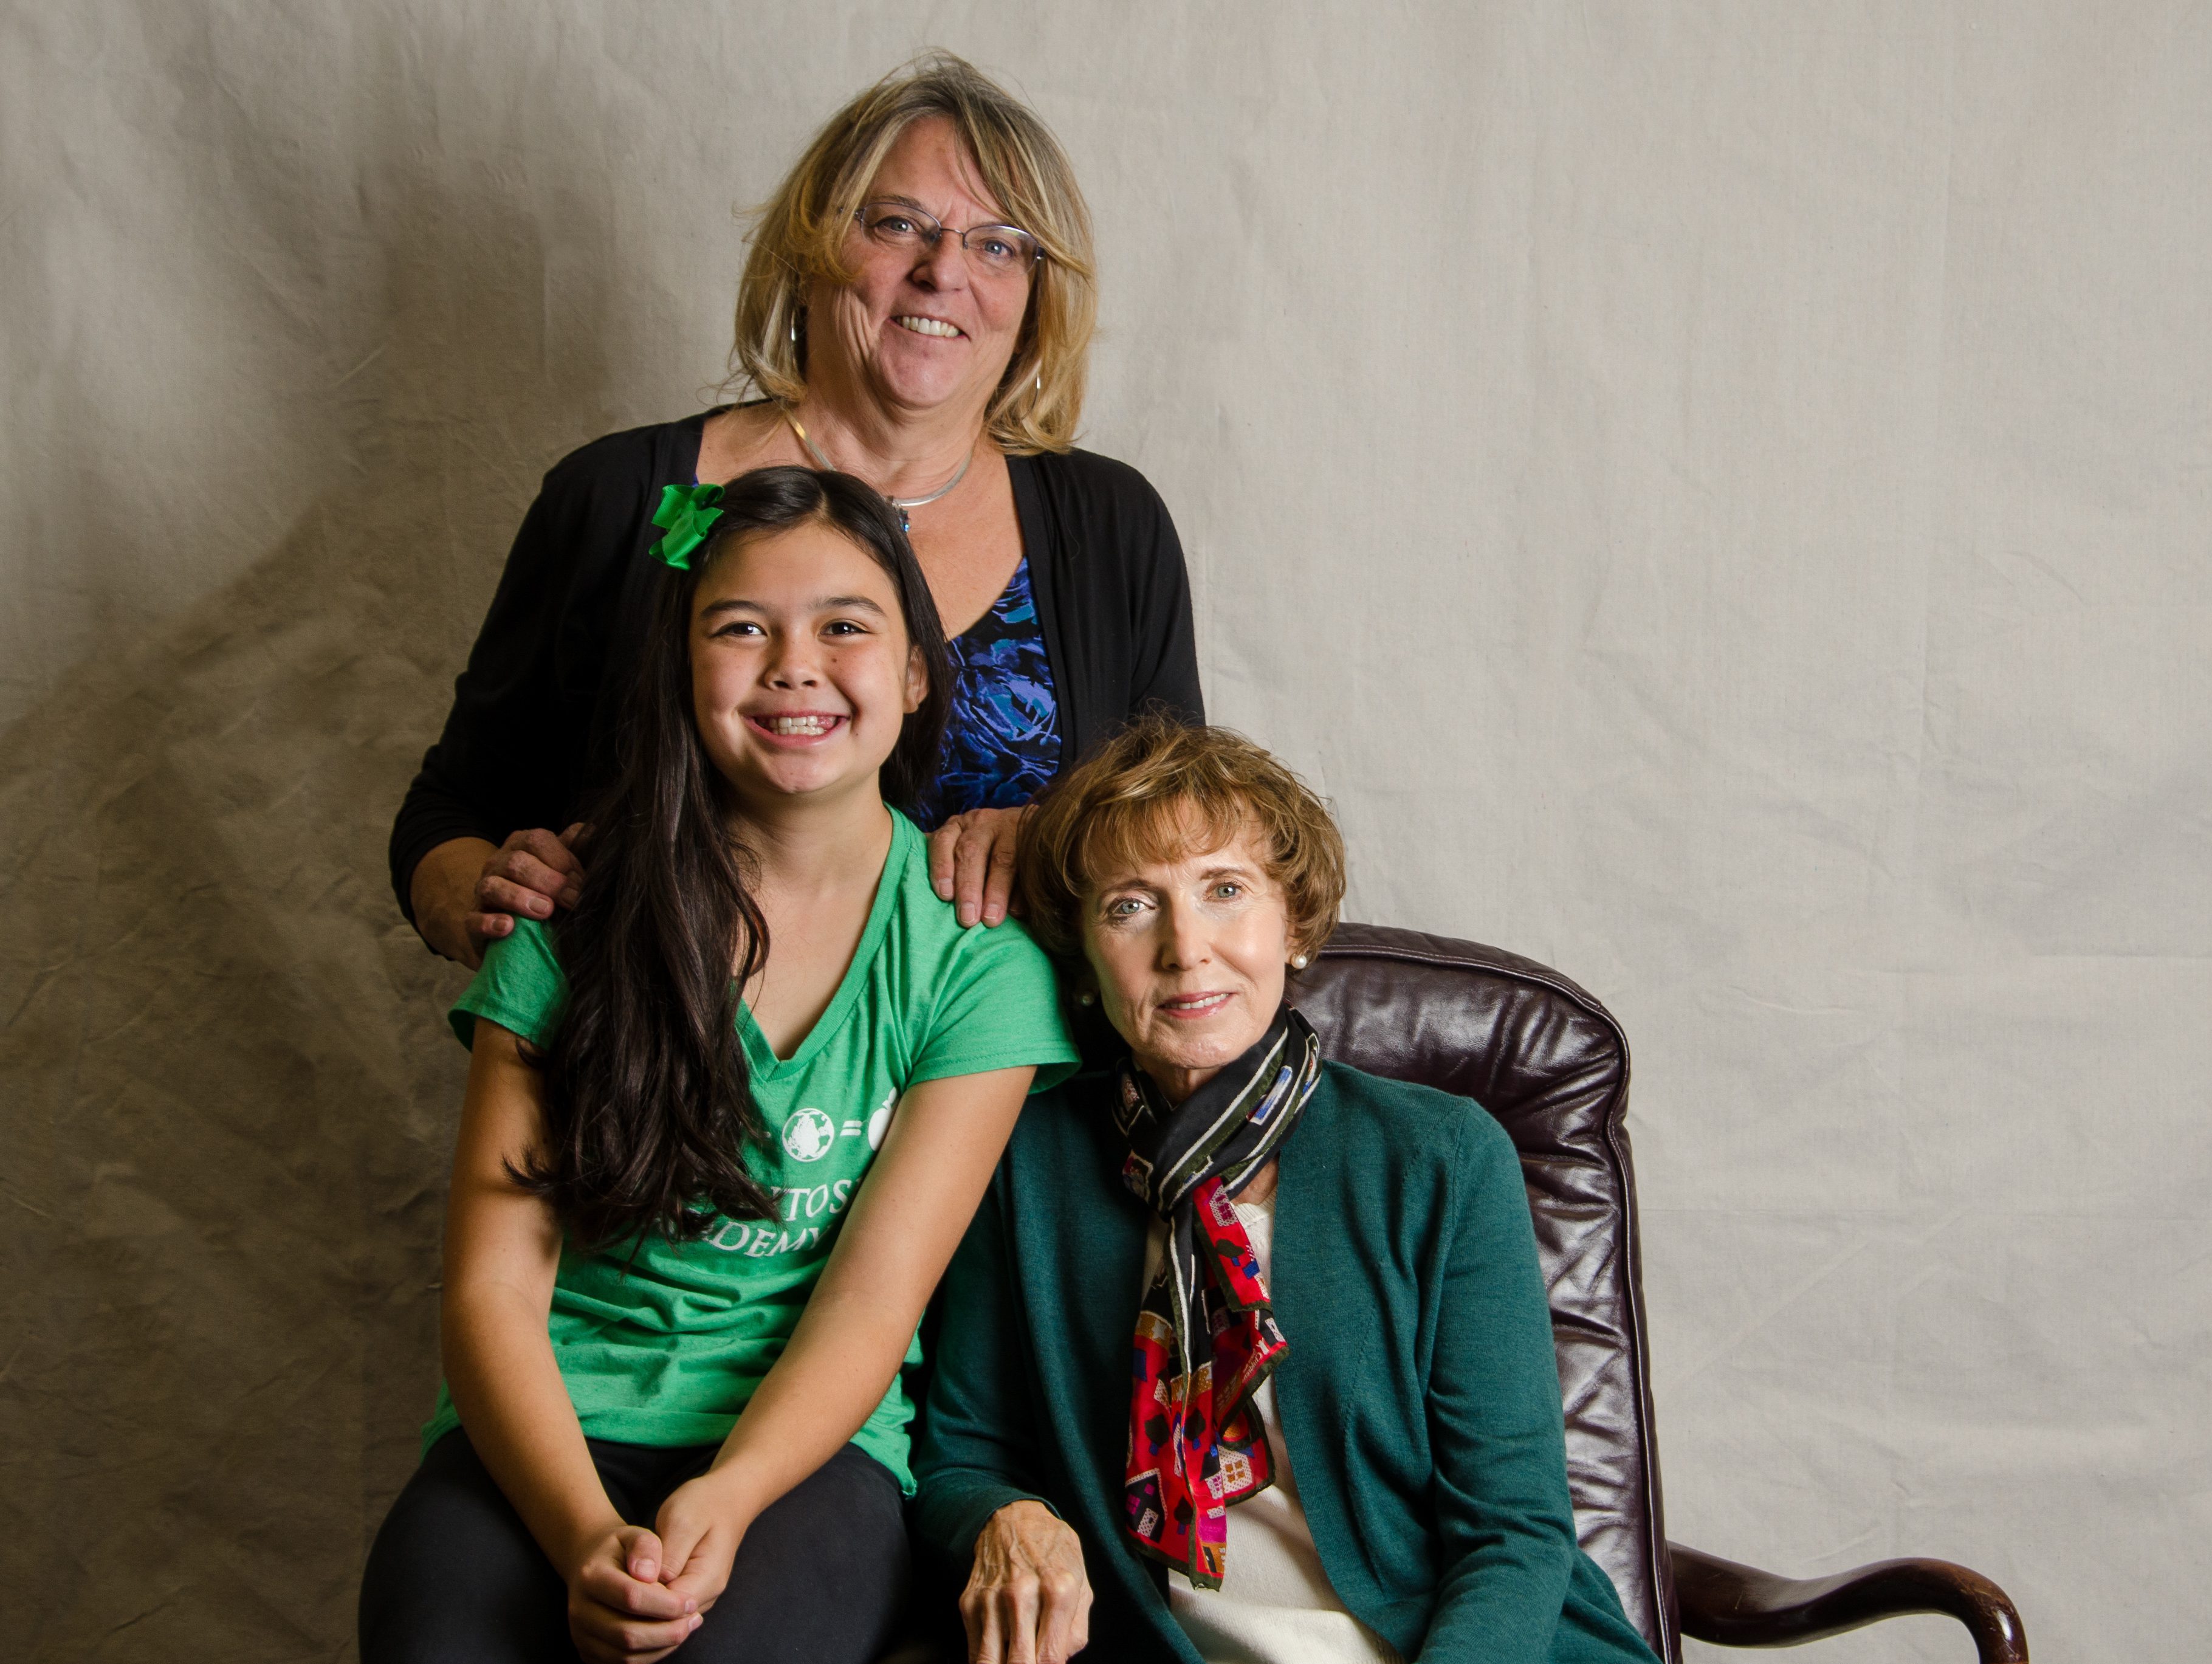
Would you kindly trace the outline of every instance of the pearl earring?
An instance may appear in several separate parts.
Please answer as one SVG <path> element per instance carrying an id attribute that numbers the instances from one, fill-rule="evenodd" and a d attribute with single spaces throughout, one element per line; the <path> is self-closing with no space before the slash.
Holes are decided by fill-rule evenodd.
<path id="1" fill-rule="evenodd" d="M 1291 964 L 1294 969 L 1302 969 L 1305 968 L 1309 962 L 1308 955 L 1302 953 L 1292 956 Z"/>
<path id="2" fill-rule="evenodd" d="M 1079 993 L 1077 996 L 1078 1002 L 1081 1006 L 1088 1007 L 1095 1005 L 1097 996 L 1090 991 L 1086 990 Z"/>

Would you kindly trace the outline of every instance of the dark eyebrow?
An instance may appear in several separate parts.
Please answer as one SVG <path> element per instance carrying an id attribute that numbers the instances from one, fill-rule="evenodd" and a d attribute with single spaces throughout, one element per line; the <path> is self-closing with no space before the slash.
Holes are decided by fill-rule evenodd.
<path id="1" fill-rule="evenodd" d="M 888 617 L 887 614 L 878 603 L 865 595 L 820 597 L 811 604 L 811 610 L 865 610 L 880 617 Z M 699 615 L 702 618 L 732 611 L 763 612 L 767 610 L 760 603 L 738 598 L 727 598 L 709 604 Z"/>

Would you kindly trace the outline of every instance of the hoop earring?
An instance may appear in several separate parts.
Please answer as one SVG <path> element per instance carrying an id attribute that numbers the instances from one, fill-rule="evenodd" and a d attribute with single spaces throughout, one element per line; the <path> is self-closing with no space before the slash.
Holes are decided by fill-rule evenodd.
<path id="1" fill-rule="evenodd" d="M 794 307 L 789 316 L 787 329 L 789 343 L 795 349 L 799 342 L 799 311 Z"/>

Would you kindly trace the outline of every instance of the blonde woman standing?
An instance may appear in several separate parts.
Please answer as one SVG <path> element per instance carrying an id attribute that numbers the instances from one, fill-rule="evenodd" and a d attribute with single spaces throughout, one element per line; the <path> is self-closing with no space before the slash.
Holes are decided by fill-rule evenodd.
<path id="1" fill-rule="evenodd" d="M 761 466 L 792 464 L 855 474 L 898 507 L 951 641 L 953 704 L 936 776 L 907 809 L 930 834 L 931 881 L 965 924 L 1005 918 L 1023 806 L 1074 758 L 1138 710 L 1153 705 L 1203 720 L 1183 554 L 1164 504 L 1135 470 L 1075 447 L 1097 301 L 1089 216 L 1065 155 L 1036 114 L 960 58 L 933 54 L 864 92 L 830 120 L 762 211 L 738 295 L 735 355 L 756 400 L 599 439 L 556 464 L 521 527 L 447 720 L 397 816 L 389 851 L 396 895 L 429 947 L 471 966 L 520 918 L 544 920 L 575 901 L 584 869 L 562 832 L 612 764 L 612 721 L 643 633 L 655 516 L 667 487 L 721 483 Z"/>

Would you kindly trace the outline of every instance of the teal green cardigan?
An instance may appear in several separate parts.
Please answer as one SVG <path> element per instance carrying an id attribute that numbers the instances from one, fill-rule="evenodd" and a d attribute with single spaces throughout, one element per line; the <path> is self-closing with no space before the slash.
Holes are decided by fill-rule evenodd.
<path id="1" fill-rule="evenodd" d="M 1269 1289 L 1291 1351 L 1274 1379 L 1282 1430 L 1322 1564 L 1347 1608 L 1409 1658 L 1516 1664 L 1653 1664 L 1605 1574 L 1576 1544 L 1552 1330 L 1517 1154 L 1500 1126 L 1466 1100 L 1330 1063 L 1280 1159 Z M 1095 1074 L 1032 1098 L 951 1270 L 927 1411 L 914 1448 L 916 1533 L 964 1576 L 976 1535 L 996 1509 L 1024 1497 L 1042 1500 L 1079 1533 L 1094 1592 L 1091 1656 L 1199 1660 L 1165 1601 L 1165 1568 L 1137 1554 L 1121 1525 L 1133 1331 L 1146 1251 L 1147 1209 L 1117 1182 L 1121 1153 Z"/>

